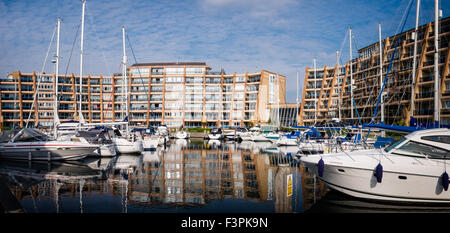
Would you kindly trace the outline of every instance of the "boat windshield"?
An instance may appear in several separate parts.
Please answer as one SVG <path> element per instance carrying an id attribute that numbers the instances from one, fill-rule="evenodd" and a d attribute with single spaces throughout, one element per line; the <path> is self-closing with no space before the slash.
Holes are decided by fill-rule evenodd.
<path id="1" fill-rule="evenodd" d="M 401 143 L 405 141 L 406 139 L 407 138 L 402 138 L 402 139 L 395 141 L 390 144 L 384 149 L 386 153 L 387 152 L 391 152 L 390 151 Z"/>
<path id="2" fill-rule="evenodd" d="M 430 145 L 425 144 L 412 141 L 408 141 L 408 142 L 404 144 L 396 150 L 396 152 L 409 155 L 422 156 L 424 156 L 436 159 L 445 159 L 450 156 L 450 151 Z"/>
<path id="3" fill-rule="evenodd" d="M 221 132 L 220 128 L 215 128 L 211 130 L 211 134 L 217 134 L 221 133 Z"/>

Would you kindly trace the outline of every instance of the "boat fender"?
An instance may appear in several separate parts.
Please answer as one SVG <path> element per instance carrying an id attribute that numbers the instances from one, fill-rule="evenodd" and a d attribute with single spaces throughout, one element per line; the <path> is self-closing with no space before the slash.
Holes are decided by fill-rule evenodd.
<path id="1" fill-rule="evenodd" d="M 383 171 L 383 167 L 382 167 L 381 163 L 379 163 L 376 168 L 375 171 L 375 175 L 377 179 L 377 182 L 380 183 L 382 182 Z"/>
<path id="2" fill-rule="evenodd" d="M 322 177 L 323 176 L 324 168 L 324 162 L 322 158 L 319 160 L 317 167 L 318 165 L 318 173 L 319 177 Z"/>
<path id="3" fill-rule="evenodd" d="M 447 172 L 444 172 L 442 175 L 442 185 L 445 191 L 449 190 L 448 189 L 449 183 L 449 174 L 448 176 Z"/>

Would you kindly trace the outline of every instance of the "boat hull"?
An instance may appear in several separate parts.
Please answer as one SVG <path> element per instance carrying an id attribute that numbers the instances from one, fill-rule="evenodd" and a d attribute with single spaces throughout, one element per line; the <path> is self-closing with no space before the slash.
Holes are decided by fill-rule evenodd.
<path id="1" fill-rule="evenodd" d="M 99 156 L 106 157 L 110 157 L 118 155 L 116 149 L 113 144 L 108 144 L 110 145 L 101 145 L 98 149 L 94 151 L 94 154 Z M 99 152 L 99 148 L 100 150 L 100 154 Z"/>
<path id="2" fill-rule="evenodd" d="M 222 138 L 222 134 L 208 134 L 208 139 L 211 140 L 220 140 Z"/>
<path id="3" fill-rule="evenodd" d="M 425 172 L 415 172 L 411 170 L 411 164 L 404 162 L 402 166 L 391 167 L 385 162 L 385 168 L 382 174 L 382 178 L 381 183 L 377 182 L 377 178 L 375 175 L 375 168 L 378 162 L 372 164 L 373 169 L 366 167 L 355 167 L 337 164 L 340 162 L 334 161 L 331 165 L 323 156 L 325 163 L 323 174 L 319 179 L 329 186 L 330 188 L 354 197 L 381 201 L 400 202 L 429 203 L 450 203 L 450 190 L 446 191 L 443 188 L 441 176 L 443 169 L 436 167 L 428 166 Z M 318 169 L 317 162 L 308 161 L 308 155 L 300 160 L 315 174 L 318 175 Z"/>
<path id="4" fill-rule="evenodd" d="M 49 161 L 60 160 L 74 160 L 81 159 L 93 153 L 98 147 L 90 145 L 68 144 L 67 145 L 56 142 L 48 143 L 44 143 L 40 142 L 36 143 L 31 142 L 29 143 L 14 143 L 14 145 L 8 145 L 8 143 L 2 144 L 0 146 L 0 158 L 7 159 L 39 160 Z"/>
<path id="5" fill-rule="evenodd" d="M 116 138 L 115 140 L 114 138 L 114 143 L 116 150 L 119 154 L 124 154 L 141 153 L 143 150 L 143 144 L 141 140 L 137 141 L 131 142 L 123 138 Z"/>

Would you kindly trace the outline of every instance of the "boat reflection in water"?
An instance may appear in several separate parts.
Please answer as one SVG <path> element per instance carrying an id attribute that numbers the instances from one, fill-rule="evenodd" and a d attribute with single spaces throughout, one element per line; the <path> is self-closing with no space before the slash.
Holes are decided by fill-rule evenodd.
<path id="1" fill-rule="evenodd" d="M 103 213 L 134 212 L 148 212 L 165 213 L 169 212 L 228 213 L 242 213 L 303 212 L 303 206 L 300 169 L 297 161 L 282 154 L 253 153 L 253 150 L 242 150 L 237 143 L 220 142 L 220 144 L 197 143 L 190 141 L 187 145 L 183 143 L 172 143 L 155 151 L 146 151 L 141 155 L 120 155 L 112 158 L 90 159 L 81 160 L 81 164 L 59 165 L 67 170 L 73 169 L 73 179 L 53 178 L 44 175 L 41 180 L 25 186 L 21 183 L 9 182 L 9 187 L 27 212 L 99 212 Z M 51 170 L 34 169 L 28 173 L 51 174 L 57 168 L 52 165 Z M 287 177 L 292 173 L 292 195 L 287 195 Z M 23 162 L 11 169 L 3 175 L 10 177 L 10 170 L 22 171 Z"/>
<path id="2" fill-rule="evenodd" d="M 264 144 L 242 144 L 235 142 L 222 142 L 213 145 L 206 142 L 187 141 L 188 143 L 172 143 L 165 148 L 160 146 L 156 151 L 144 151 L 142 155 L 124 154 L 110 158 L 86 158 L 78 162 L 57 163 L 18 161 L 0 161 L 0 175 L 27 213 L 51 213 L 55 212 L 74 213 L 136 213 L 140 212 L 167 213 L 289 213 L 299 212 L 314 213 L 318 212 L 335 213 L 347 212 L 351 213 L 366 212 L 450 212 L 448 207 L 412 206 L 397 206 L 381 203 L 366 202 L 331 191 L 304 166 L 300 163 L 299 159 L 288 150 L 264 150 L 272 146 Z M 292 177 L 292 191 L 288 183 L 288 177 Z"/>
<path id="3" fill-rule="evenodd" d="M 0 160 L 0 175 L 5 183 L 9 186 L 12 193 L 22 204 L 27 212 L 60 212 L 61 199 L 67 197 L 69 193 L 72 194 L 72 203 L 75 199 L 78 204 L 76 212 L 83 212 L 83 191 L 87 185 L 89 190 L 90 183 L 98 179 L 102 179 L 102 174 L 100 170 L 96 170 L 82 163 L 76 162 L 29 162 L 9 160 Z M 80 194 L 75 198 L 77 193 Z"/>

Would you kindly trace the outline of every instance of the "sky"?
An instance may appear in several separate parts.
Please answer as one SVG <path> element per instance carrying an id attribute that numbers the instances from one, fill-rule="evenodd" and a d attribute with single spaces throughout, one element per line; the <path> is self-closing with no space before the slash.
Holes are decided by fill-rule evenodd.
<path id="1" fill-rule="evenodd" d="M 300 0 L 193 0 L 188 1 L 124 0 L 87 0 L 86 5 L 84 38 L 83 75 L 109 75 L 120 72 L 120 64 L 122 57 L 122 25 L 126 28 L 128 40 L 126 46 L 128 64 L 154 62 L 205 62 L 215 71 L 219 71 L 223 68 L 226 73 L 258 72 L 263 69 L 287 76 L 287 102 L 296 103 L 298 85 L 300 100 L 306 67 L 312 67 L 314 57 L 318 67 L 334 66 L 336 62 L 336 51 L 341 51 L 341 61 L 346 62 L 350 56 L 348 30 L 352 27 L 352 58 L 358 57 L 357 50 L 378 41 L 378 23 L 382 24 L 382 39 L 399 33 L 399 26 L 403 18 L 407 17 L 405 30 L 411 29 L 415 26 L 416 1 L 410 0 L 327 0 L 304 1 Z M 80 31 L 82 4 L 80 0 L 22 0 L 12 1 L 0 0 L 0 75 L 5 76 L 9 73 L 19 70 L 24 73 L 39 72 L 53 73 L 55 68 L 51 61 L 56 52 L 56 36 L 53 37 L 58 16 L 62 18 L 61 31 L 60 74 L 79 74 L 80 48 Z M 419 24 L 423 25 L 434 20 L 434 0 L 421 0 Z M 444 17 L 450 16 L 450 1 L 439 1 Z M 407 6 L 411 1 L 412 6 L 407 15 Z M 297 86 L 297 72 L 299 79 Z"/>

